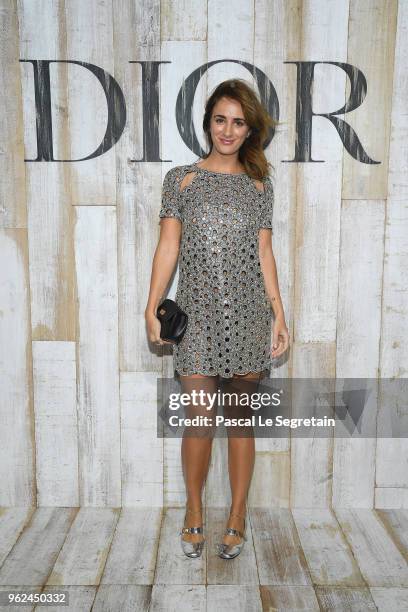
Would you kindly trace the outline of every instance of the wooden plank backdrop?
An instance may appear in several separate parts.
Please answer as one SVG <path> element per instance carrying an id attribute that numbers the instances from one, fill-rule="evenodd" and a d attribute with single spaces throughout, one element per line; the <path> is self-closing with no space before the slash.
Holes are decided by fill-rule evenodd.
<path id="1" fill-rule="evenodd" d="M 147 340 L 144 317 L 153 255 L 158 240 L 162 181 L 169 168 L 197 159 L 178 133 L 175 115 L 176 98 L 190 73 L 207 62 L 232 59 L 253 64 L 267 75 L 278 93 L 280 125 L 265 154 L 274 167 L 275 200 L 273 242 L 282 297 L 292 345 L 288 355 L 278 361 L 270 376 L 302 378 L 366 377 L 379 378 L 375 399 L 379 420 L 385 416 L 390 399 L 380 381 L 386 377 L 404 378 L 408 371 L 408 185 L 407 112 L 408 3 L 403 0 L 322 1 L 282 0 L 191 1 L 149 0 L 0 0 L 0 73 L 3 128 L 0 133 L 0 421 L 0 506 L 184 507 L 185 493 L 180 457 L 180 441 L 156 437 L 156 378 L 173 375 L 171 350 L 152 348 Z M 306 534 L 312 518 L 301 508 L 321 508 L 323 542 L 337 525 L 331 509 L 344 508 L 338 517 L 364 560 L 365 550 L 360 526 L 347 508 L 408 508 L 408 441 L 404 439 L 276 439 L 257 439 L 257 457 L 248 503 L 272 513 L 277 509 L 298 508 L 296 529 L 288 517 L 284 535 L 294 551 L 299 551 L 297 528 L 313 567 L 315 541 Z M 373 164 L 357 161 L 345 148 L 335 127 L 324 117 L 314 117 L 310 163 L 293 163 L 296 142 L 297 66 L 298 61 L 347 62 L 362 71 L 367 80 L 367 92 L 358 109 L 339 116 L 354 129 Z M 115 78 L 126 102 L 126 123 L 118 142 L 98 158 L 70 162 L 34 160 L 38 157 L 34 60 L 49 60 L 53 159 L 77 160 L 91 155 L 104 139 L 108 115 L 104 91 L 93 73 L 77 62 L 94 64 Z M 335 112 L 350 95 L 349 78 L 341 68 L 324 62 L 314 67 L 313 112 Z M 191 101 L 197 136 L 203 148 L 202 119 L 205 99 L 221 80 L 239 76 L 256 86 L 252 76 L 242 65 L 225 60 L 205 72 Z M 216 507 L 229 505 L 226 440 L 216 438 L 205 493 L 206 504 Z M 143 62 L 158 61 L 157 106 L 150 118 L 159 136 L 159 153 L 153 162 L 143 158 L 151 100 L 142 97 Z M 99 515 L 105 538 L 90 542 L 105 551 L 117 520 L 116 512 Z M 298 587 L 309 590 L 302 557 L 297 558 Z M 180 517 L 177 510 L 164 514 L 164 528 L 173 531 Z M 55 527 L 61 538 L 75 517 L 69 511 Z M 167 296 L 174 297 L 179 276 L 176 269 Z M 348 575 L 356 575 L 353 559 L 345 556 Z M 23 512 L 10 527 L 17 530 L 27 518 Z M 71 553 L 58 561 L 67 573 Z M 189 582 L 196 584 L 203 569 L 199 566 Z M 384 546 L 381 525 L 376 523 L 379 545 Z M 263 514 L 256 515 L 255 528 L 263 528 Z M 41 517 L 48 525 L 53 515 L 49 509 Z M 279 595 L 264 591 L 265 602 Z M 344 555 L 344 543 L 338 538 L 339 552 Z M 212 597 L 217 602 L 220 595 L 214 586 Z M 246 598 L 252 598 L 249 579 Z"/>

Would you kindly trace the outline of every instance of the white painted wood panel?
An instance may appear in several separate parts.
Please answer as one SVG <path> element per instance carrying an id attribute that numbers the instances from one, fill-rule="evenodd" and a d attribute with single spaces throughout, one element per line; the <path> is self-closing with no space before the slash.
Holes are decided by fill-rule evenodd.
<path id="1" fill-rule="evenodd" d="M 109 551 L 120 512 L 117 508 L 80 508 L 73 523 L 47 580 L 47 585 L 95 585 L 99 584 Z"/>
<path id="2" fill-rule="evenodd" d="M 106 132 L 108 117 L 108 108 L 105 94 L 99 81 L 87 68 L 76 64 L 69 64 L 67 73 L 68 109 L 68 116 L 70 139 L 70 160 L 83 159 L 94 153 L 103 141 Z M 65 11 L 66 45 L 67 58 L 96 65 L 114 77 L 113 0 L 92 0 L 85 2 L 78 0 L 71 0 Z M 114 146 L 101 155 L 92 159 L 70 163 L 71 171 L 71 190 L 73 205 L 114 205 L 116 201 L 116 154 Z M 121 10 L 116 4 L 115 10 Z"/>
<path id="3" fill-rule="evenodd" d="M 72 243 L 73 213 L 71 206 L 71 183 L 70 164 L 47 161 L 29 161 L 25 163 L 26 173 L 26 201 L 28 213 L 28 231 L 32 335 L 34 340 L 75 340 L 75 301 L 74 256 Z M 64 6 L 61 2 L 47 3 L 19 0 L 17 5 L 20 31 L 20 52 L 23 59 L 33 59 L 66 60 L 67 54 L 65 33 Z M 52 147 L 54 160 L 69 159 L 69 141 L 71 136 L 67 122 L 67 64 L 54 61 L 49 64 L 50 90 L 50 110 L 52 122 Z M 21 89 L 23 94 L 25 157 L 29 160 L 35 160 L 39 155 L 37 140 L 37 110 L 34 80 L 34 68 L 31 62 L 21 62 Z M 40 106 L 40 112 L 45 116 L 47 110 L 37 101 Z"/>
<path id="4" fill-rule="evenodd" d="M 379 352 L 379 341 L 381 325 L 381 291 L 384 250 L 383 243 L 385 214 L 383 201 L 355 200 L 345 200 L 343 204 L 342 215 L 339 301 L 336 358 L 336 375 L 338 379 L 363 377 L 374 379 L 378 376 Z M 350 437 L 346 432 L 343 438 L 340 434 L 342 423 L 337 424 L 339 433 L 334 440 L 333 477 L 333 506 L 363 507 L 372 508 L 374 501 L 375 467 L 376 440 L 374 436 L 377 410 L 378 391 L 375 385 L 366 401 L 366 405 L 361 418 L 362 432 L 367 431 L 367 435 L 362 434 L 358 439 Z M 336 385 L 336 393 L 342 389 L 342 384 L 340 380 Z M 359 388 L 357 380 L 353 388 Z"/>
<path id="5" fill-rule="evenodd" d="M 52 569 L 72 523 L 77 513 L 77 508 L 37 508 L 12 550 L 0 568 L 0 585 L 13 585 L 38 586 L 44 584 Z"/>
<path id="6" fill-rule="evenodd" d="M 79 609 L 82 612 L 90 612 L 92 609 L 92 605 L 95 599 L 95 595 L 97 590 L 96 587 L 68 586 L 64 586 L 64 590 L 68 593 L 69 606 L 64 606 L 64 612 L 78 612 Z M 55 586 L 57 587 L 46 586 L 41 593 L 52 593 L 57 594 L 61 592 L 61 587 Z M 59 612 L 62 606 L 53 606 L 48 604 L 46 609 L 50 612 Z M 34 610 L 41 612 L 41 608 L 39 606 Z"/>
<path id="7" fill-rule="evenodd" d="M 380 377 L 405 377 L 408 370 L 408 356 L 406 342 L 400 340 L 408 335 L 406 304 L 406 296 L 408 244 L 406 237 L 408 216 L 406 203 L 408 158 L 406 148 L 407 118 L 404 109 L 408 86 L 406 75 L 406 63 L 408 19 L 408 5 L 403 2 L 398 2 L 395 29 L 395 44 L 388 172 L 388 197 L 386 211 L 386 221 L 381 339 L 380 352 Z M 406 439 L 379 439 L 377 443 L 376 470 L 377 489 L 375 507 L 394 508 L 408 508 L 408 491 L 407 478 L 408 448 Z M 382 394 L 379 409 L 379 419 L 386 416 L 388 398 Z"/>
<path id="8" fill-rule="evenodd" d="M 242 61 L 252 62 L 253 58 L 254 32 L 254 4 L 249 0 L 236 0 L 233 5 L 235 10 L 231 11 L 231 6 L 221 0 L 208 0 L 208 12 L 209 18 L 207 34 L 208 56 L 209 62 L 221 59 L 236 59 Z M 225 62 L 213 67 L 210 71 L 208 83 L 208 95 L 217 84 L 227 78 L 235 77 L 239 74 L 245 74 L 247 79 L 251 81 L 251 75 L 237 64 Z"/>
<path id="9" fill-rule="evenodd" d="M 261 585 L 260 590 L 264 610 L 275 610 L 289 611 L 291 610 L 313 612 L 318 612 L 320 609 L 314 590 L 312 586 L 287 586 Z"/>
<path id="10" fill-rule="evenodd" d="M 380 348 L 380 376 L 386 378 L 406 378 L 408 370 L 408 352 L 405 339 L 408 335 L 408 298 L 407 291 L 408 275 L 407 271 L 408 251 L 408 201 L 400 200 L 398 194 L 387 199 L 385 241 L 381 339 Z M 377 441 L 376 458 L 376 483 L 378 487 L 394 489 L 392 496 L 392 507 L 408 507 L 408 438 L 384 438 Z M 380 383 L 379 424 L 386 422 L 392 405 L 394 426 L 399 429 L 398 424 L 405 425 L 407 421 L 407 412 L 403 396 L 401 397 L 397 407 L 390 386 Z M 396 135 L 396 142 L 391 144 L 391 151 L 400 142 Z M 393 117 L 398 122 L 404 119 Z M 396 88 L 403 85 L 394 84 Z"/>
<path id="11" fill-rule="evenodd" d="M 334 612 L 338 610 L 363 610 L 369 612 L 375 612 L 377 609 L 372 598 L 369 588 L 357 588 L 349 589 L 341 587 L 316 587 L 315 591 L 322 610 L 329 610 Z"/>
<path id="12" fill-rule="evenodd" d="M 78 328 L 77 351 L 78 375 L 78 432 L 79 454 L 79 498 L 81 506 L 121 506 L 120 427 L 119 373 L 118 368 L 118 310 L 116 212 L 115 207 L 76 207 L 75 244 L 75 260 L 78 294 Z"/>
<path id="13" fill-rule="evenodd" d="M 289 509 L 266 509 L 252 508 L 250 512 L 250 519 L 255 551 L 258 562 L 259 581 L 261 585 L 311 586 L 312 582 L 293 518 Z"/>
<path id="14" fill-rule="evenodd" d="M 132 612 L 135 610 L 142 612 L 146 612 L 151 609 L 149 606 L 151 591 L 150 587 L 146 586 L 126 585 L 115 585 L 113 586 L 102 586 L 98 589 L 92 611 L 99 612 L 104 612 L 108 609 L 119 609 L 124 612 Z"/>
<path id="15" fill-rule="evenodd" d="M 371 587 L 370 590 L 372 597 L 377 608 L 378 612 L 388 612 L 391 610 L 403 610 L 408 608 L 408 588 L 397 588 Z"/>
<path id="16" fill-rule="evenodd" d="M 176 3 L 170 0 L 162 0 L 160 4 L 160 14 L 161 36 L 162 41 L 205 41 L 207 37 L 207 3 L 203 3 L 201 0 L 180 0 Z"/>
<path id="17" fill-rule="evenodd" d="M 245 612 L 250 610 L 256 612 L 261 612 L 262 606 L 260 595 L 259 588 L 253 586 L 237 585 L 209 585 L 207 588 L 207 610 L 232 609 L 237 612 Z"/>
<path id="18" fill-rule="evenodd" d="M 151 594 L 151 602 L 149 611 L 154 612 L 159 612 L 168 609 L 174 609 L 183 612 L 207 612 L 208 608 L 206 604 L 207 600 L 207 588 L 203 585 L 189 585 L 187 589 L 184 585 L 163 585 L 157 584 L 153 586 Z"/>
<path id="19" fill-rule="evenodd" d="M 105 585 L 148 584 L 153 584 L 154 578 L 156 558 L 162 518 L 162 510 L 158 508 L 152 508 L 148 505 L 144 508 L 122 508 L 110 549 L 108 558 L 100 582 Z"/>
<path id="20" fill-rule="evenodd" d="M 318 163 L 297 163 L 297 179 L 296 250 L 294 332 L 294 342 L 334 342 L 336 335 L 336 326 L 339 252 L 343 146 L 335 128 L 325 117 L 314 117 L 312 127 L 312 144 L 310 157 Z M 301 46 L 297 60 L 312 61 L 329 58 L 340 62 L 347 60 L 348 3 L 319 2 L 315 0 L 301 5 Z M 343 105 L 346 79 L 344 72 L 331 65 L 317 64 L 314 74 L 312 107 L 314 112 L 326 112 L 339 109 Z M 292 65 L 293 79 L 297 79 L 296 68 Z"/>
<path id="21" fill-rule="evenodd" d="M 31 362 L 30 297 L 28 271 L 27 232 L 23 229 L 0 229 L 0 250 L 4 264 L 0 266 L 0 302 L 1 306 L 0 327 L 0 410 L 2 426 L 0 428 L 0 506 L 36 505 L 35 476 L 35 434 L 33 424 L 33 407 Z"/>
<path id="22" fill-rule="evenodd" d="M 133 371 L 144 372 L 148 378 L 151 372 L 161 374 L 163 367 L 162 348 L 149 344 L 144 313 L 147 302 L 154 251 L 159 237 L 157 220 L 160 206 L 156 205 L 161 199 L 161 174 L 159 166 L 150 163 L 147 168 L 141 163 L 136 171 L 132 171 L 131 188 L 119 183 L 118 208 L 118 269 L 119 291 L 120 367 L 121 371 Z"/>
<path id="23" fill-rule="evenodd" d="M 377 441 L 376 466 L 376 483 L 379 488 L 389 487 L 395 489 L 399 488 L 402 503 L 408 490 L 408 438 L 379 438 Z M 382 398 L 383 409 L 384 413 L 389 409 L 389 404 Z"/>
<path id="24" fill-rule="evenodd" d="M 22 228 L 27 227 L 25 178 L 26 166 L 24 162 L 24 127 L 21 117 L 23 110 L 23 103 L 19 62 L 19 23 L 15 3 L 8 0 L 2 0 L 0 4 L 0 27 L 1 31 L 0 66 L 2 117 L 2 129 L 0 133 L 0 146 L 1 150 L 0 161 L 0 227 Z"/>
<path id="25" fill-rule="evenodd" d="M 290 192 L 295 194 L 293 215 L 289 217 L 286 232 L 293 234 L 294 268 L 292 273 L 294 285 L 289 297 L 294 299 L 294 329 L 292 340 L 293 367 L 290 374 L 295 377 L 313 377 L 332 376 L 334 372 L 334 352 L 336 293 L 340 208 L 341 144 L 337 134 L 326 120 L 315 117 L 312 122 L 313 143 L 311 158 L 324 161 L 324 165 L 306 164 L 296 166 L 297 191 L 293 186 Z M 344 37 L 347 30 L 347 14 L 345 5 L 330 6 L 326 5 L 317 7 L 317 3 L 310 3 L 306 6 L 286 8 L 289 16 L 284 31 L 288 39 L 289 56 L 284 61 L 297 61 L 300 56 L 308 58 L 321 50 L 321 54 L 331 53 L 340 58 L 345 55 L 346 49 Z M 326 506 L 331 492 L 331 441 L 327 439 L 311 440 L 291 439 L 291 494 L 290 505 L 295 506 Z M 316 84 L 313 88 L 313 109 L 324 111 L 340 102 L 344 84 L 344 76 L 335 71 L 332 66 L 316 65 L 314 75 Z M 285 69 L 288 83 L 296 83 L 296 65 L 289 63 Z M 293 135 L 284 160 L 293 159 L 296 124 L 289 133 Z M 327 12 L 336 11 L 336 30 L 327 27 Z M 301 33 L 298 37 L 289 38 L 297 25 Z M 317 173 L 324 168 L 324 180 L 317 180 Z M 325 22 L 325 37 L 321 36 L 320 25 Z M 294 117 L 284 117 L 290 124 L 296 121 Z M 323 257 L 325 262 L 325 270 L 320 264 Z M 291 168 L 292 164 L 280 165 L 284 168 Z M 284 12 L 275 20 L 283 19 Z M 289 257 L 280 256 L 287 262 Z M 321 226 L 326 229 L 322 235 Z M 291 108 L 297 103 L 293 100 Z"/>
<path id="26" fill-rule="evenodd" d="M 33 380 L 36 441 L 36 481 L 38 494 L 37 506 L 79 506 L 78 475 L 78 429 L 76 403 L 76 362 L 74 342 L 63 342 L 35 341 L 33 345 Z"/>
<path id="27" fill-rule="evenodd" d="M 295 285 L 294 342 L 308 343 L 315 342 L 334 343 L 336 335 L 337 293 L 339 269 L 340 227 L 340 189 L 339 162 L 327 162 L 326 177 L 322 181 L 316 164 L 309 166 L 303 164 L 298 171 L 301 194 L 297 203 L 296 258 Z"/>
<path id="28" fill-rule="evenodd" d="M 248 497 L 248 503 L 251 507 L 278 508 L 290 508 L 290 478 L 291 460 L 289 452 L 280 451 L 256 450 L 255 462 L 254 470 L 250 486 Z M 256 449 L 259 445 L 264 439 L 256 439 L 255 442 Z"/>
<path id="29" fill-rule="evenodd" d="M 408 508 L 408 488 L 394 487 L 376 487 L 375 492 L 374 508 L 383 509 L 395 509 Z"/>
<path id="30" fill-rule="evenodd" d="M 312 578 L 313 584 L 322 586 L 327 585 L 337 585 L 345 587 L 363 587 L 365 584 L 349 546 L 343 535 L 340 527 L 332 511 L 328 509 L 304 509 L 294 508 L 292 513 L 300 540 Z"/>
<path id="31" fill-rule="evenodd" d="M 328 432 L 326 437 L 302 438 L 294 436 L 290 437 L 290 507 L 328 508 L 331 504 L 333 475 L 332 470 L 333 446 L 333 438 Z M 335 360 L 335 342 L 309 343 L 296 342 L 293 348 L 293 375 L 295 379 L 293 389 L 293 416 L 299 418 L 304 417 L 302 406 L 307 404 L 304 397 L 305 391 L 309 386 L 307 382 L 304 388 L 300 379 L 311 380 L 317 378 L 316 388 L 322 389 L 322 383 L 325 378 L 327 393 L 333 392 L 334 384 Z"/>
<path id="32" fill-rule="evenodd" d="M 335 513 L 343 532 L 350 545 L 364 579 L 369 586 L 398 587 L 408 587 L 408 567 L 406 561 L 394 543 L 388 536 L 383 524 L 375 511 L 367 508 L 350 509 L 346 508 L 335 509 Z"/>
<path id="33" fill-rule="evenodd" d="M 175 438 L 163 438 L 163 481 L 164 485 L 163 498 L 165 506 L 171 506 L 184 507 L 186 502 L 186 492 L 182 470 L 181 455 L 181 437 Z M 205 488 L 202 495 L 203 502 L 205 499 Z"/>
<path id="34" fill-rule="evenodd" d="M 392 539 L 403 556 L 408 560 L 408 510 L 404 509 L 392 509 L 388 510 L 378 510 L 377 514 L 382 521 L 387 532 Z"/>
<path id="35" fill-rule="evenodd" d="M 21 533 L 24 529 L 31 519 L 32 515 L 35 510 L 34 507 L 12 507 L 6 508 L 0 508 L 0 567 L 11 550 Z"/>
<path id="36" fill-rule="evenodd" d="M 143 100 L 143 70 L 140 62 L 154 62 L 160 59 L 160 3 L 152 1 L 147 5 L 143 2 L 132 2 L 127 0 L 113 10 L 115 77 L 120 84 L 125 97 L 127 120 L 123 134 L 115 147 L 116 161 L 116 200 L 118 220 L 118 271 L 119 293 L 119 329 L 120 371 L 162 372 L 162 362 L 159 351 L 148 344 L 144 314 L 148 294 L 152 260 L 158 236 L 158 214 L 161 196 L 161 164 L 154 162 L 144 163 L 144 145 L 149 137 L 146 133 L 150 120 L 150 113 L 154 113 L 154 120 L 159 128 L 161 117 L 155 110 L 152 99 Z M 159 76 L 169 67 L 165 64 L 158 68 Z M 145 79 L 149 78 L 148 65 L 145 65 Z"/>
<path id="37" fill-rule="evenodd" d="M 408 50 L 408 6 L 406 2 L 400 1 L 397 5 L 395 36 L 395 45 L 393 71 L 393 79 L 390 136 L 388 172 L 388 198 L 393 201 L 397 200 L 406 201 L 408 196 L 407 168 L 408 162 L 408 142 L 407 138 L 408 128 L 408 117 L 405 111 L 408 92 L 408 85 L 406 61 Z"/>
<path id="38" fill-rule="evenodd" d="M 121 462 L 122 484 L 122 506 L 140 506 L 163 507 L 163 438 L 158 437 L 157 388 L 158 386 L 156 373 L 136 372 L 122 372 L 121 377 L 120 393 L 121 399 Z"/>
<path id="39" fill-rule="evenodd" d="M 393 84 L 395 41 L 398 6 L 398 0 L 361 0 L 363 1 L 346 3 L 349 7 L 349 23 L 347 48 L 348 56 L 347 61 L 356 66 L 363 73 L 367 83 L 367 91 L 365 97 L 361 96 L 360 105 L 353 111 L 344 116 L 346 122 L 355 132 L 366 154 L 377 163 L 373 164 L 360 164 L 349 154 L 345 151 L 343 170 L 343 199 L 384 199 L 387 194 L 387 180 L 390 136 L 391 111 L 393 100 L 392 92 Z M 348 81 L 346 101 L 350 91 L 350 85 Z M 362 23 L 364 28 L 364 35 L 362 35 Z"/>

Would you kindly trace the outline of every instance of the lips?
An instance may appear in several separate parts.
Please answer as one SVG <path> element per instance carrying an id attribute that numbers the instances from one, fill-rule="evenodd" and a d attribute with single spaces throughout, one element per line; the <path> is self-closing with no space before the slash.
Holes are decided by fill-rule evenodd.
<path id="1" fill-rule="evenodd" d="M 235 141 L 231 140 L 227 140 L 220 138 L 220 140 L 223 144 L 228 145 L 233 143 Z"/>

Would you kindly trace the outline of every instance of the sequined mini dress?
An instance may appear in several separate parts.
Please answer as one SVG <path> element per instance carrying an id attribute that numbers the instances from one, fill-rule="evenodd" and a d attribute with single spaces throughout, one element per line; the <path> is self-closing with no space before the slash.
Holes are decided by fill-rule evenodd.
<path id="1" fill-rule="evenodd" d="M 170 168 L 163 179 L 162 202 L 159 217 L 174 217 L 183 222 L 178 262 L 179 274 L 175 300 L 188 316 L 188 325 L 181 342 L 173 345 L 173 367 L 180 375 L 203 374 L 230 378 L 236 373 L 260 372 L 270 368 L 272 308 L 266 292 L 259 256 L 259 228 L 272 228 L 274 196 L 273 186 L 270 177 L 263 178 L 263 192 L 246 173 L 237 174 L 213 172 L 194 163 Z M 181 189 L 183 178 L 193 172 L 192 180 Z"/>

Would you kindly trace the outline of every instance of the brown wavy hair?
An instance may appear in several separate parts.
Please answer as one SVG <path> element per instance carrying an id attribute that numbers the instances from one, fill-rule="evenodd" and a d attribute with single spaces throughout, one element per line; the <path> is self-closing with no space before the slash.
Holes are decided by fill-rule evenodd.
<path id="1" fill-rule="evenodd" d="M 238 101 L 241 105 L 245 120 L 251 131 L 250 136 L 245 139 L 238 152 L 238 157 L 248 175 L 255 179 L 261 180 L 268 176 L 273 165 L 268 162 L 264 153 L 263 146 L 267 139 L 270 127 L 274 128 L 280 123 L 273 119 L 262 104 L 253 88 L 244 79 L 230 79 L 220 83 L 213 92 L 206 102 L 203 123 L 203 128 L 210 151 L 204 155 L 203 160 L 209 156 L 213 148 L 213 143 L 210 131 L 210 122 L 214 106 L 221 98 L 225 97 Z"/>

